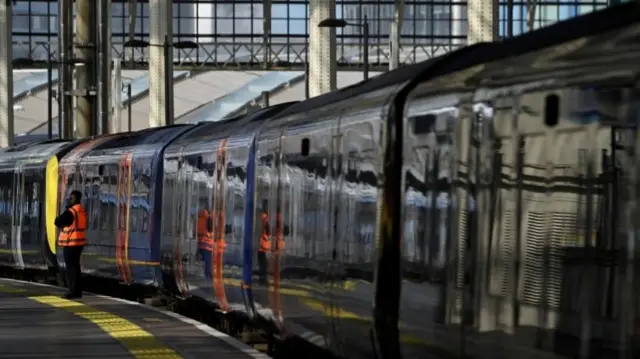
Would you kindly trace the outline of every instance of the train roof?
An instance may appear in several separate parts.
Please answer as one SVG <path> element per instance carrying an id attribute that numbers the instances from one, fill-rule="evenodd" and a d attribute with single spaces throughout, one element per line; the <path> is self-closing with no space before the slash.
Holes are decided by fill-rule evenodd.
<path id="1" fill-rule="evenodd" d="M 212 122 L 201 122 L 198 127 L 191 130 L 172 143 L 178 145 L 190 144 L 212 138 L 220 138 L 226 132 L 232 131 L 237 126 L 242 126 L 250 122 L 257 121 L 262 121 L 271 118 L 297 102 L 287 102 L 260 109 L 249 114 L 245 114 L 220 121 Z"/>
<path id="2" fill-rule="evenodd" d="M 290 107 L 281 113 L 279 117 L 305 112 L 388 87 L 401 84 L 415 79 L 423 81 L 474 66 L 525 54 L 529 52 L 564 43 L 573 40 L 598 34 L 633 24 L 640 21 L 640 5 L 636 2 L 629 2 L 551 25 L 538 30 L 529 32 L 522 35 L 491 43 L 480 43 L 462 48 L 423 62 L 402 67 L 337 91 L 321 95 L 299 103 Z"/>
<path id="3" fill-rule="evenodd" d="M 14 146 L 17 146 L 22 145 L 26 143 L 31 143 L 44 141 L 49 140 L 49 136 L 45 133 L 46 134 L 27 134 L 19 135 L 15 136 L 14 142 Z M 57 136 L 56 134 L 56 138 L 57 140 Z"/>
<path id="4" fill-rule="evenodd" d="M 178 124 L 174 125 L 144 129 L 139 131 L 122 133 L 113 135 L 110 139 L 101 143 L 94 147 L 91 151 L 95 151 L 109 149 L 143 145 L 162 144 L 170 140 L 178 134 L 188 129 L 199 125 L 187 124 Z"/>
<path id="5" fill-rule="evenodd" d="M 0 162 L 5 163 L 11 163 L 19 161 L 30 161 L 43 162 L 49 160 L 52 156 L 62 155 L 72 148 L 78 141 L 73 142 L 65 140 L 49 140 L 45 141 L 24 143 L 20 145 L 5 149 L 4 151 L 0 152 Z"/>

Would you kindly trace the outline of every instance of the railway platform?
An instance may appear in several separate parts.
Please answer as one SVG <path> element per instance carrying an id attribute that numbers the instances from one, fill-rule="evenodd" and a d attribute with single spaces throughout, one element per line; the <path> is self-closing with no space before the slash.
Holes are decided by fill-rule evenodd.
<path id="1" fill-rule="evenodd" d="M 74 300 L 62 299 L 65 290 L 51 286 L 0 278 L 0 358 L 126 358 L 149 359 L 203 358 L 236 359 L 266 359 L 270 357 L 227 335 L 205 325 L 173 313 L 127 301 L 86 293 L 82 299 Z"/>

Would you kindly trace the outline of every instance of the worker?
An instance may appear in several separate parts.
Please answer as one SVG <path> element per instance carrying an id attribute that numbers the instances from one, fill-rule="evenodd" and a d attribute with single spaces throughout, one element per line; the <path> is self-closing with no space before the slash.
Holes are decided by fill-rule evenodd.
<path id="1" fill-rule="evenodd" d="M 198 244 L 198 253 L 202 258 L 204 266 L 204 275 L 207 280 L 211 280 L 212 253 L 214 244 L 212 217 L 206 205 L 198 214 L 195 227 L 197 232 L 196 236 Z"/>
<path id="2" fill-rule="evenodd" d="M 61 229 L 58 240 L 58 246 L 63 249 L 63 254 L 66 270 L 66 277 L 69 291 L 65 296 L 66 299 L 82 298 L 81 271 L 81 255 L 86 242 L 87 215 L 81 203 L 82 196 L 81 192 L 74 190 L 70 195 L 66 210 L 57 217 L 54 222 L 55 226 Z"/>
<path id="3" fill-rule="evenodd" d="M 269 222 L 269 218 L 267 212 L 267 201 L 263 200 L 262 204 L 261 219 L 262 229 L 259 241 L 258 255 L 259 275 L 260 284 L 266 285 L 268 284 L 267 277 L 268 274 L 267 253 L 269 253 L 271 249 L 270 231 Z"/>

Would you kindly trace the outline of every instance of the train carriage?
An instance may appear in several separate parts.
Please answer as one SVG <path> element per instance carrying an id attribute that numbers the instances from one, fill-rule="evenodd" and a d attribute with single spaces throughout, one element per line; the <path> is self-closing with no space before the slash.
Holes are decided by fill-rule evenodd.
<path id="1" fill-rule="evenodd" d="M 197 296 L 211 301 L 224 311 L 234 311 L 253 317 L 251 269 L 253 258 L 252 232 L 245 232 L 245 223 L 253 224 L 252 213 L 246 213 L 247 203 L 252 207 L 253 194 L 247 190 L 247 183 L 251 181 L 249 165 L 252 149 L 253 133 L 257 131 L 263 122 L 291 104 L 286 103 L 218 123 L 202 124 L 203 127 L 185 134 L 169 146 L 164 157 L 165 168 L 163 204 L 165 208 L 162 219 L 162 252 L 166 263 L 164 276 L 173 284 L 166 288 L 181 296 Z M 199 248 L 198 237 L 204 236 L 197 224 L 203 214 L 211 224 L 211 231 L 213 235 L 211 248 Z"/>
<path id="2" fill-rule="evenodd" d="M 83 192 L 83 203 L 90 218 L 87 234 L 87 243 L 84 254 L 84 271 L 103 277 L 115 279 L 127 284 L 136 284 L 158 285 L 160 263 L 157 231 L 153 230 L 159 210 L 153 203 L 161 196 L 162 186 L 156 185 L 162 178 L 162 163 L 158 159 L 166 145 L 192 126 L 188 125 L 170 126 L 111 136 L 96 144 L 76 158 L 77 172 L 67 183 L 67 192 L 71 189 L 77 189 Z"/>
<path id="3" fill-rule="evenodd" d="M 424 272 L 437 272 L 432 256 L 422 258 L 399 253 L 410 262 L 400 267 L 403 278 L 399 309 L 400 335 L 417 335 L 417 341 L 398 341 L 405 358 L 421 358 L 428 351 L 479 358 L 612 356 L 617 347 L 629 349 L 623 321 L 612 308 L 622 308 L 627 291 L 615 285 L 622 279 L 615 273 L 624 267 L 616 263 L 615 252 L 623 249 L 612 221 L 616 215 L 610 203 L 615 171 L 608 162 L 616 151 L 618 158 L 628 156 L 613 139 L 637 131 L 635 119 L 629 119 L 630 90 L 639 66 L 629 54 L 637 52 L 637 21 L 619 19 L 615 9 L 566 22 L 498 44 L 476 46 L 445 56 L 439 76 L 408 87 L 401 122 L 396 120 L 394 130 L 402 132 L 402 149 L 404 204 L 416 190 L 425 196 L 437 189 L 449 196 L 453 205 L 447 207 L 444 277 L 416 276 L 415 268 L 425 268 Z M 428 230 L 423 234 L 423 250 L 439 249 L 433 235 L 444 226 L 434 215 L 417 210 Z M 616 39 L 616 71 L 606 72 L 599 64 L 612 38 Z M 414 219 L 405 211 L 404 222 Z M 603 235 L 602 228 L 610 228 L 610 232 Z M 595 292 L 596 285 L 607 290 Z M 448 179 L 442 183 L 443 171 Z"/>
<path id="4" fill-rule="evenodd" d="M 6 150 L 0 158 L 0 227 L 2 231 L 0 239 L 0 263 L 12 265 L 22 268 L 46 268 L 55 270 L 57 263 L 55 256 L 56 250 L 56 238 L 55 227 L 52 226 L 56 213 L 57 178 L 58 162 L 66 153 L 74 148 L 79 142 L 51 140 L 31 143 Z"/>

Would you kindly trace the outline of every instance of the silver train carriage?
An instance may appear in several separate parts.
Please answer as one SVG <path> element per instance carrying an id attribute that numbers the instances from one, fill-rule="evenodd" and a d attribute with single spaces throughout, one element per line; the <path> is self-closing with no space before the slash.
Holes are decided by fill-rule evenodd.
<path id="1" fill-rule="evenodd" d="M 395 131 L 401 131 L 402 167 L 402 182 L 404 211 L 400 223 L 421 222 L 419 229 L 397 242 L 402 280 L 398 317 L 400 349 L 404 358 L 424 358 L 426 346 L 434 353 L 479 358 L 546 358 L 629 357 L 636 353 L 638 285 L 635 278 L 636 232 L 638 110 L 637 79 L 640 64 L 637 60 L 640 49 L 639 5 L 629 4 L 572 20 L 496 44 L 475 46 L 449 55 L 450 63 L 443 66 L 455 67 L 456 61 L 467 62 L 464 69 L 416 83 L 406 94 L 401 121 L 396 123 Z M 415 192 L 437 204 L 436 192 L 449 198 L 446 211 L 434 205 L 417 207 Z M 470 64 L 464 58 L 502 55 L 509 50 L 509 57 Z"/>

